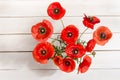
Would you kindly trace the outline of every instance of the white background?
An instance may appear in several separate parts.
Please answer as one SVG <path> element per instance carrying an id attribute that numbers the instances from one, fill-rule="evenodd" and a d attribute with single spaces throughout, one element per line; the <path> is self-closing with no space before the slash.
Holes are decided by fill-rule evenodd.
<path id="1" fill-rule="evenodd" d="M 60 22 L 61 21 L 55 21 L 48 17 L 46 10 L 49 4 L 56 0 L 0 0 L 0 80 L 114 80 L 119 80 L 120 78 L 120 46 L 119 48 L 120 42 L 120 0 L 63 0 L 58 0 L 66 10 L 67 11 L 65 16 L 63 19 L 65 25 L 73 24 L 77 26 L 80 30 L 81 33 L 85 28 L 82 23 L 83 12 L 84 13 L 88 15 L 93 15 L 97 16 L 101 19 L 101 23 L 96 25 L 95 29 L 100 26 L 102 25 L 107 26 L 110 28 L 113 33 L 113 37 L 112 38 L 106 45 L 101 47 L 97 45 L 95 49 L 97 53 L 96 57 L 94 59 L 93 57 L 93 62 L 91 66 L 89 71 L 84 74 L 76 74 L 77 72 L 77 68 L 74 72 L 70 73 L 65 73 L 60 70 L 50 61 L 48 64 L 44 65 L 37 63 L 33 60 L 32 55 L 31 53 L 35 46 L 38 42 L 32 38 L 31 33 L 31 26 L 43 20 L 43 19 L 47 19 L 51 21 L 53 23 L 54 27 L 54 35 L 51 37 L 54 37 L 62 30 L 62 26 Z M 92 38 L 92 30 L 88 30 L 88 32 L 82 38 L 86 40 Z"/>

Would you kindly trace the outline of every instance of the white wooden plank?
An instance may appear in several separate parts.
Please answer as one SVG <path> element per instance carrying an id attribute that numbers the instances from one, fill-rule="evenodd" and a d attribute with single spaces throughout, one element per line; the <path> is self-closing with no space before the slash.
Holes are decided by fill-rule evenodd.
<path id="1" fill-rule="evenodd" d="M 34 47 L 37 43 L 37 41 L 33 39 L 34 38 L 30 35 L 1 35 L 1 37 L 0 42 L 1 40 L 0 45 L 0 49 L 1 47 L 0 51 L 29 51 L 33 50 Z"/>
<path id="2" fill-rule="evenodd" d="M 54 64 L 52 60 L 49 61 L 48 64 L 40 64 L 35 61 L 32 56 L 32 52 L 20 52 L 22 53 L 18 52 L 10 53 L 11 52 L 6 53 L 2 53 L 1 51 L 0 56 L 0 70 L 9 70 L 13 69 L 11 70 L 18 69 L 16 70 L 21 69 L 26 69 L 26 68 L 34 70 L 34 69 L 38 70 L 37 69 L 43 70 L 42 69 L 44 70 L 45 69 L 58 69 Z M 97 57 L 93 58 L 92 62 L 93 60 L 91 67 L 89 68 L 100 69 L 120 69 L 120 51 L 96 51 L 96 56 Z M 77 67 L 76 68 L 77 70 Z"/>
<path id="3" fill-rule="evenodd" d="M 58 70 L 36 70 L 38 71 L 34 70 L 19 70 L 7 71 L 3 71 L 5 70 L 0 71 L 0 79 L 3 80 L 54 80 L 52 79 L 58 80 L 59 77 L 59 80 L 114 80 L 112 79 L 117 80 L 119 80 L 120 78 L 119 74 L 120 72 L 120 68 L 118 71 L 118 69 L 116 70 L 89 70 L 87 73 L 83 74 L 76 74 L 77 71 L 70 73 L 64 73 Z"/>
<path id="4" fill-rule="evenodd" d="M 32 25 L 36 24 L 36 23 L 40 22 L 44 19 L 50 20 L 53 25 L 54 29 L 54 33 L 60 33 L 63 28 L 61 22 L 59 21 L 55 21 L 51 19 L 48 17 L 30 17 L 26 18 L 26 17 L 24 18 L 0 18 L 0 34 L 10 34 L 14 33 L 12 34 L 21 33 L 31 33 L 31 29 Z M 119 28 L 120 23 L 119 20 L 120 22 L 120 17 L 98 17 L 101 19 L 101 23 L 100 23 L 96 25 L 95 24 L 95 28 L 94 30 L 98 27 L 102 25 L 108 26 L 111 30 L 113 32 L 120 32 L 120 26 Z M 84 27 L 83 22 L 82 24 L 83 17 L 64 17 L 63 19 L 64 23 L 66 26 L 72 24 L 76 25 L 80 31 L 80 33 L 84 31 L 83 30 L 87 27 Z M 94 31 L 90 29 L 86 32 L 91 32 Z"/>
<path id="5" fill-rule="evenodd" d="M 37 43 L 39 43 L 30 35 L 0 35 L 0 51 L 32 51 Z M 119 39 L 120 41 L 120 34 L 116 33 L 117 34 L 114 34 L 111 40 L 104 46 L 102 46 L 96 45 L 95 50 L 120 50 L 120 47 L 118 47 L 120 43 Z M 92 34 L 84 34 L 82 38 L 84 40 L 89 41 L 87 40 L 92 39 Z M 57 36 L 57 34 L 55 34 L 52 36 L 53 38 Z M 51 41 L 51 39 L 48 40 Z"/>
<path id="6" fill-rule="evenodd" d="M 50 80 L 54 79 L 58 80 L 58 75 L 60 80 L 66 80 L 114 80 L 112 79 L 119 80 L 120 78 L 119 74 L 120 72 L 120 46 L 119 48 L 120 40 L 120 27 L 119 29 L 120 22 L 119 24 L 120 18 L 120 0 L 111 0 L 107 1 L 103 0 L 79 0 L 77 1 L 69 0 L 70 1 L 62 0 L 14 0 L 0 0 L 0 80 Z M 105 25 L 109 27 L 114 34 L 112 38 L 109 43 L 102 47 L 97 45 L 95 49 L 96 51 L 97 49 L 97 54 L 95 58 L 94 57 L 93 62 L 90 69 L 87 73 L 78 75 L 76 70 L 73 72 L 68 74 L 61 71 L 54 65 L 52 61 L 45 65 L 42 65 L 38 63 L 36 63 L 32 57 L 32 52 L 31 52 L 35 46 L 38 42 L 34 40 L 30 34 L 30 30 L 32 25 L 42 20 L 43 19 L 49 19 L 54 25 L 55 32 L 54 33 L 59 33 L 62 28 L 60 22 L 53 21 L 50 17 L 47 16 L 46 10 L 49 4 L 54 1 L 58 1 L 61 2 L 64 7 L 67 10 L 66 17 L 63 18 L 65 25 L 72 24 L 79 26 L 81 33 L 84 28 L 82 24 L 81 24 L 83 13 L 85 13 L 89 15 L 96 15 L 100 17 L 101 19 L 101 23 L 95 26 L 95 28 L 100 25 Z M 85 39 L 89 39 L 92 37 L 91 34 L 91 30 L 82 38 Z M 56 37 L 56 34 L 54 34 L 52 37 Z"/>
<path id="7" fill-rule="evenodd" d="M 109 2 L 107 1 L 101 0 L 103 1 L 99 0 L 87 1 L 88 0 L 83 1 L 83 0 L 78 1 L 74 1 L 74 5 L 72 0 L 70 1 L 58 1 L 61 2 L 64 7 L 67 11 L 66 16 L 79 16 L 84 14 L 82 13 L 86 13 L 92 15 L 90 14 L 99 15 L 119 15 L 120 13 L 120 9 L 119 0 L 115 1 L 113 0 L 109 0 Z M 43 0 L 41 2 L 41 0 L 39 1 L 0 1 L 0 10 L 1 8 L 0 12 L 0 16 L 27 16 L 47 16 L 46 10 L 48 6 L 51 2 L 55 1 L 56 0 L 51 0 L 47 1 Z"/>

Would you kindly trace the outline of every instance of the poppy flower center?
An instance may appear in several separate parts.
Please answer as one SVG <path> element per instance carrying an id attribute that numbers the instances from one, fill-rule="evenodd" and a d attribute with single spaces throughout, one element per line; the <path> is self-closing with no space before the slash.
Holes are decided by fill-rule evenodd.
<path id="1" fill-rule="evenodd" d="M 45 55 L 46 54 L 46 50 L 42 50 L 40 51 L 42 55 Z"/>
<path id="2" fill-rule="evenodd" d="M 60 10 L 57 8 L 56 7 L 53 11 L 53 13 L 58 14 L 59 14 Z"/>
<path id="3" fill-rule="evenodd" d="M 56 62 L 59 62 L 60 59 L 58 58 L 56 58 Z"/>
<path id="4" fill-rule="evenodd" d="M 67 37 L 72 37 L 74 35 L 70 32 L 68 32 L 67 35 Z"/>
<path id="5" fill-rule="evenodd" d="M 39 33 L 44 34 L 46 33 L 46 29 L 42 27 L 40 27 L 39 32 Z"/>
<path id="6" fill-rule="evenodd" d="M 70 65 L 70 62 L 69 61 L 65 61 L 65 65 L 68 66 Z"/>
<path id="7" fill-rule="evenodd" d="M 94 19 L 90 16 L 88 16 L 89 21 L 92 22 L 93 20 Z"/>
<path id="8" fill-rule="evenodd" d="M 78 54 L 79 51 L 77 49 L 73 49 L 72 52 L 74 54 Z"/>
<path id="9" fill-rule="evenodd" d="M 106 34 L 103 32 L 100 33 L 100 38 L 103 39 L 107 38 L 106 37 Z"/>

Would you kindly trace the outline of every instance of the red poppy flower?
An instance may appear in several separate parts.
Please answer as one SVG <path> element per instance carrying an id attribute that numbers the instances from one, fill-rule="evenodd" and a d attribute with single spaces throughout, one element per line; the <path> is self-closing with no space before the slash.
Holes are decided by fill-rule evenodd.
<path id="1" fill-rule="evenodd" d="M 61 56 L 56 56 L 53 58 L 54 64 L 58 66 L 62 63 L 63 59 Z"/>
<path id="2" fill-rule="evenodd" d="M 78 68 L 78 72 L 84 73 L 88 70 L 90 66 L 92 61 L 91 57 L 90 57 L 86 55 L 83 59 L 82 63 L 80 63 Z"/>
<path id="3" fill-rule="evenodd" d="M 52 22 L 50 22 L 47 20 L 43 20 L 42 22 L 38 23 L 32 27 L 31 32 L 32 32 L 32 36 L 37 40 L 42 42 L 45 41 L 52 35 L 53 31 L 53 27 L 51 23 Z"/>
<path id="4" fill-rule="evenodd" d="M 77 41 L 79 33 L 79 30 L 73 25 L 68 25 L 67 27 L 62 30 L 61 35 L 61 39 L 67 43 L 67 44 L 74 43 Z"/>
<path id="5" fill-rule="evenodd" d="M 112 33 L 108 28 L 104 26 L 100 26 L 98 29 L 97 28 L 95 32 L 94 30 L 93 37 L 93 38 L 96 42 L 98 44 L 102 46 L 106 44 L 111 38 L 112 37 Z"/>
<path id="6" fill-rule="evenodd" d="M 89 40 L 87 44 L 86 49 L 87 52 L 91 52 L 94 48 L 96 44 L 96 41 L 94 39 L 90 39 L 92 40 Z"/>
<path id="7" fill-rule="evenodd" d="M 62 60 L 64 61 L 59 65 L 59 68 L 63 71 L 68 73 L 73 71 L 74 70 L 76 65 L 73 59 L 69 58 L 66 58 Z"/>
<path id="8" fill-rule="evenodd" d="M 44 43 L 39 43 L 35 48 L 33 52 L 33 56 L 36 61 L 42 64 L 46 64 L 49 58 L 51 58 L 54 54 L 54 49 L 52 45 L 48 42 L 42 42 Z"/>
<path id="9" fill-rule="evenodd" d="M 89 28 L 94 29 L 94 25 L 98 23 L 100 23 L 100 19 L 96 18 L 98 17 L 92 16 L 86 16 L 86 14 L 83 20 L 84 27 L 85 26 Z"/>
<path id="10" fill-rule="evenodd" d="M 71 44 L 67 46 L 65 50 L 66 54 L 70 57 L 73 58 L 81 58 L 86 52 L 85 48 L 80 44 Z"/>
<path id="11" fill-rule="evenodd" d="M 47 12 L 50 17 L 55 20 L 61 19 L 65 14 L 66 10 L 63 8 L 59 2 L 55 2 L 51 3 L 48 7 Z"/>

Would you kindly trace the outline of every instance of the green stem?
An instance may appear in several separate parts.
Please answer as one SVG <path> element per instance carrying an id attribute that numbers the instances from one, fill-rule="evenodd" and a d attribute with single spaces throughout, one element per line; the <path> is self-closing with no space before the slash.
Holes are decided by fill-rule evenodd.
<path id="1" fill-rule="evenodd" d="M 81 63 L 82 59 L 81 57 L 79 62 Z"/>
<path id="2" fill-rule="evenodd" d="M 54 44 L 54 43 L 57 39 L 58 42 L 58 39 L 53 38 L 49 38 L 52 39 L 51 44 L 55 45 Z"/>
<path id="3" fill-rule="evenodd" d="M 62 19 L 60 20 L 64 29 L 65 26 Z"/>
<path id="4" fill-rule="evenodd" d="M 77 63 L 78 65 L 79 61 L 78 59 L 74 59 L 78 62 Z"/>
<path id="5" fill-rule="evenodd" d="M 81 34 L 79 38 L 81 38 L 84 33 L 89 29 L 87 27 Z"/>
<path id="6" fill-rule="evenodd" d="M 53 38 L 49 38 L 51 39 L 61 41 L 59 39 Z"/>

